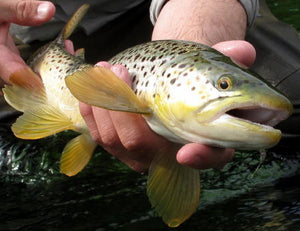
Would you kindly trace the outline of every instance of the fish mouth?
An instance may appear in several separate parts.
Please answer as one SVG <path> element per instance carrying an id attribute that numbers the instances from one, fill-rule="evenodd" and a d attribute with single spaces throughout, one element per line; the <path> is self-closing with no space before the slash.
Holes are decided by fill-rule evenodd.
<path id="1" fill-rule="evenodd" d="M 293 107 L 290 102 L 282 98 L 281 102 L 278 100 L 264 102 L 263 100 L 256 100 L 253 102 L 247 99 L 240 103 L 237 103 L 238 100 L 233 100 L 228 98 L 222 101 L 212 103 L 213 107 L 209 106 L 200 113 L 199 114 L 198 120 L 202 120 L 201 122 L 214 129 L 214 133 L 209 133 L 211 144 L 220 146 L 221 147 L 228 147 L 243 150 L 255 150 L 272 147 L 278 143 L 281 137 L 281 131 L 273 127 L 290 116 Z M 218 111 L 216 109 L 218 103 L 218 108 L 223 108 Z M 213 139 L 217 140 L 216 142 L 212 141 Z"/>
<path id="2" fill-rule="evenodd" d="M 233 118 L 241 120 L 245 122 L 247 122 L 270 127 L 274 127 L 276 125 L 281 121 L 287 119 L 290 114 L 289 110 L 280 110 L 272 109 L 260 106 L 242 106 L 238 107 L 235 107 L 228 110 L 223 113 Z"/>

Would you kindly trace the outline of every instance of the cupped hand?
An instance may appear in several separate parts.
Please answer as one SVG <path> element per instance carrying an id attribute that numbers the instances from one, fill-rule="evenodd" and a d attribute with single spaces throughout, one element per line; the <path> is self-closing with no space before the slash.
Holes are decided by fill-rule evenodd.
<path id="1" fill-rule="evenodd" d="M 13 40 L 9 33 L 9 23 L 15 23 L 21 25 L 32 26 L 39 25 L 48 21 L 52 18 L 55 12 L 55 6 L 50 2 L 45 1 L 23 0 L 1 0 L 0 3 L 0 69 L 0 78 L 5 82 L 9 83 L 9 76 L 14 72 L 20 69 L 25 67 L 26 65 L 22 58 L 20 57 L 19 52 L 13 41 Z"/>
<path id="2" fill-rule="evenodd" d="M 136 171 L 143 171 L 147 170 L 154 156 L 159 153 L 172 154 L 177 154 L 177 161 L 181 164 L 194 168 L 200 169 L 213 168 L 221 168 L 233 158 L 234 150 L 230 149 L 216 148 L 200 144 L 192 143 L 184 145 L 173 143 L 153 132 L 146 123 L 142 116 L 130 113 L 111 111 L 91 106 L 81 103 L 80 107 L 82 115 L 90 131 L 92 138 L 97 141 L 100 145 L 110 153 Z M 248 66 L 254 62 L 255 56 L 255 50 L 252 45 L 244 41 L 230 41 L 217 44 L 213 47 L 234 59 L 238 63 Z M 120 65 L 113 66 L 106 62 L 100 62 L 96 65 L 104 66 L 111 69 L 113 72 L 128 84 L 131 85 L 129 73 L 126 68 Z"/>

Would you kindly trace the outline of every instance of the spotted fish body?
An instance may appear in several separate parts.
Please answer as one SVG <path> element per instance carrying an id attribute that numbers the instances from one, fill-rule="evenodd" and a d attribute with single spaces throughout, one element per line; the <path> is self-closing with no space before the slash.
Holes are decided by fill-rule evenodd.
<path id="1" fill-rule="evenodd" d="M 87 128 L 85 123 L 83 119 L 80 114 L 79 107 L 79 102 L 70 92 L 65 83 L 65 77 L 71 74 L 88 66 L 84 61 L 82 57 L 77 57 L 68 53 L 65 49 L 63 40 L 60 41 L 62 42 L 52 43 L 41 49 L 43 51 L 38 51 L 39 55 L 35 56 L 29 63 L 34 72 L 39 74 L 43 82 L 45 89 L 45 93 L 47 97 L 47 104 L 54 105 L 66 114 L 75 125 L 75 130 L 80 133 L 85 132 L 87 133 Z"/>
<path id="2" fill-rule="evenodd" d="M 152 129 L 170 140 L 181 143 L 195 142 L 208 144 L 221 147 L 227 147 L 243 149 L 257 149 L 270 147 L 277 143 L 280 137 L 280 131 L 264 126 L 260 128 L 254 124 L 250 127 L 246 124 L 240 123 L 231 129 L 225 126 L 219 127 L 217 123 L 224 123 L 218 118 L 218 113 L 227 111 L 237 108 L 245 109 L 258 108 L 267 108 L 265 115 L 257 122 L 274 125 L 287 116 L 291 111 L 291 105 L 287 99 L 266 83 L 252 74 L 240 68 L 219 52 L 207 46 L 191 42 L 166 40 L 168 41 L 154 41 L 128 49 L 112 58 L 110 62 L 116 64 L 122 64 L 129 69 L 132 81 L 132 88 L 142 102 L 146 104 L 154 111 L 153 115 L 145 117 Z M 229 89 L 224 90 L 219 85 L 222 79 L 230 81 Z M 215 129 L 211 126 L 206 125 L 216 119 Z M 215 110 L 209 109 L 210 105 L 215 105 Z M 220 133 L 220 129 L 224 129 L 224 133 Z M 244 125 L 244 130 L 239 127 Z M 280 116 L 275 116 L 276 112 Z"/>

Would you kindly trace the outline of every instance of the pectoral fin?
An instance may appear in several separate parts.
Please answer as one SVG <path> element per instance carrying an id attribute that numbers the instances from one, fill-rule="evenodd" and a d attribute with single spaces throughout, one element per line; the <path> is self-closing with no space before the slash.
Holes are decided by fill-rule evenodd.
<path id="1" fill-rule="evenodd" d="M 147 186 L 147 193 L 151 204 L 169 227 L 177 227 L 192 215 L 195 211 L 199 203 L 200 191 L 200 186 L 199 171 L 197 170 L 186 167 L 177 163 L 175 156 L 167 155 L 158 155 L 153 161 L 149 170 L 149 176 Z"/>
<path id="2" fill-rule="evenodd" d="M 91 138 L 91 137 L 85 134 L 83 134 L 73 139 L 68 143 L 64 149 L 60 162 L 60 171 L 65 174 L 69 176 L 73 176 L 77 174 L 79 172 L 88 164 L 97 145 Z"/>
<path id="3" fill-rule="evenodd" d="M 66 78 L 66 84 L 71 92 L 78 100 L 90 105 L 92 105 L 110 110 L 123 111 L 137 113 L 146 114 L 150 113 L 150 109 L 140 101 L 129 86 L 123 81 L 116 76 L 112 71 L 107 68 L 103 67 L 89 67 L 75 73 L 71 75 Z"/>

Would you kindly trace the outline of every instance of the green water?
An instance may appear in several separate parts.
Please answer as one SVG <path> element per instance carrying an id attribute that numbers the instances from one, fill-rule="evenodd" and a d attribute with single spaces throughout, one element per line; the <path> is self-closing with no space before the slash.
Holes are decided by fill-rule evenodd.
<path id="1" fill-rule="evenodd" d="M 66 133 L 38 141 L 22 141 L 14 138 L 6 125 L 0 125 L 0 231 L 22 230 L 26 231 L 37 230 L 57 231 L 68 230 L 81 231 L 89 230 L 100 231 L 113 230 L 136 231 L 169 230 L 155 214 L 151 208 L 145 193 L 146 176 L 134 172 L 99 148 L 92 161 L 84 171 L 74 177 L 70 178 L 60 174 L 58 168 L 58 163 L 60 152 L 66 143 L 74 134 Z M 201 230 L 221 231 L 226 230 L 232 231 L 239 230 L 282 231 L 280 230 L 296 231 L 300 230 L 300 149 L 293 149 L 289 147 L 283 148 L 269 153 L 259 169 L 260 157 L 259 153 L 237 153 L 234 160 L 220 171 L 214 170 L 202 171 L 201 176 L 202 192 L 201 203 L 197 212 L 186 222 L 176 230 L 188 231 Z M 300 32 L 300 5 L 299 0 L 268 0 L 271 9 L 278 18 L 292 25 Z"/>

